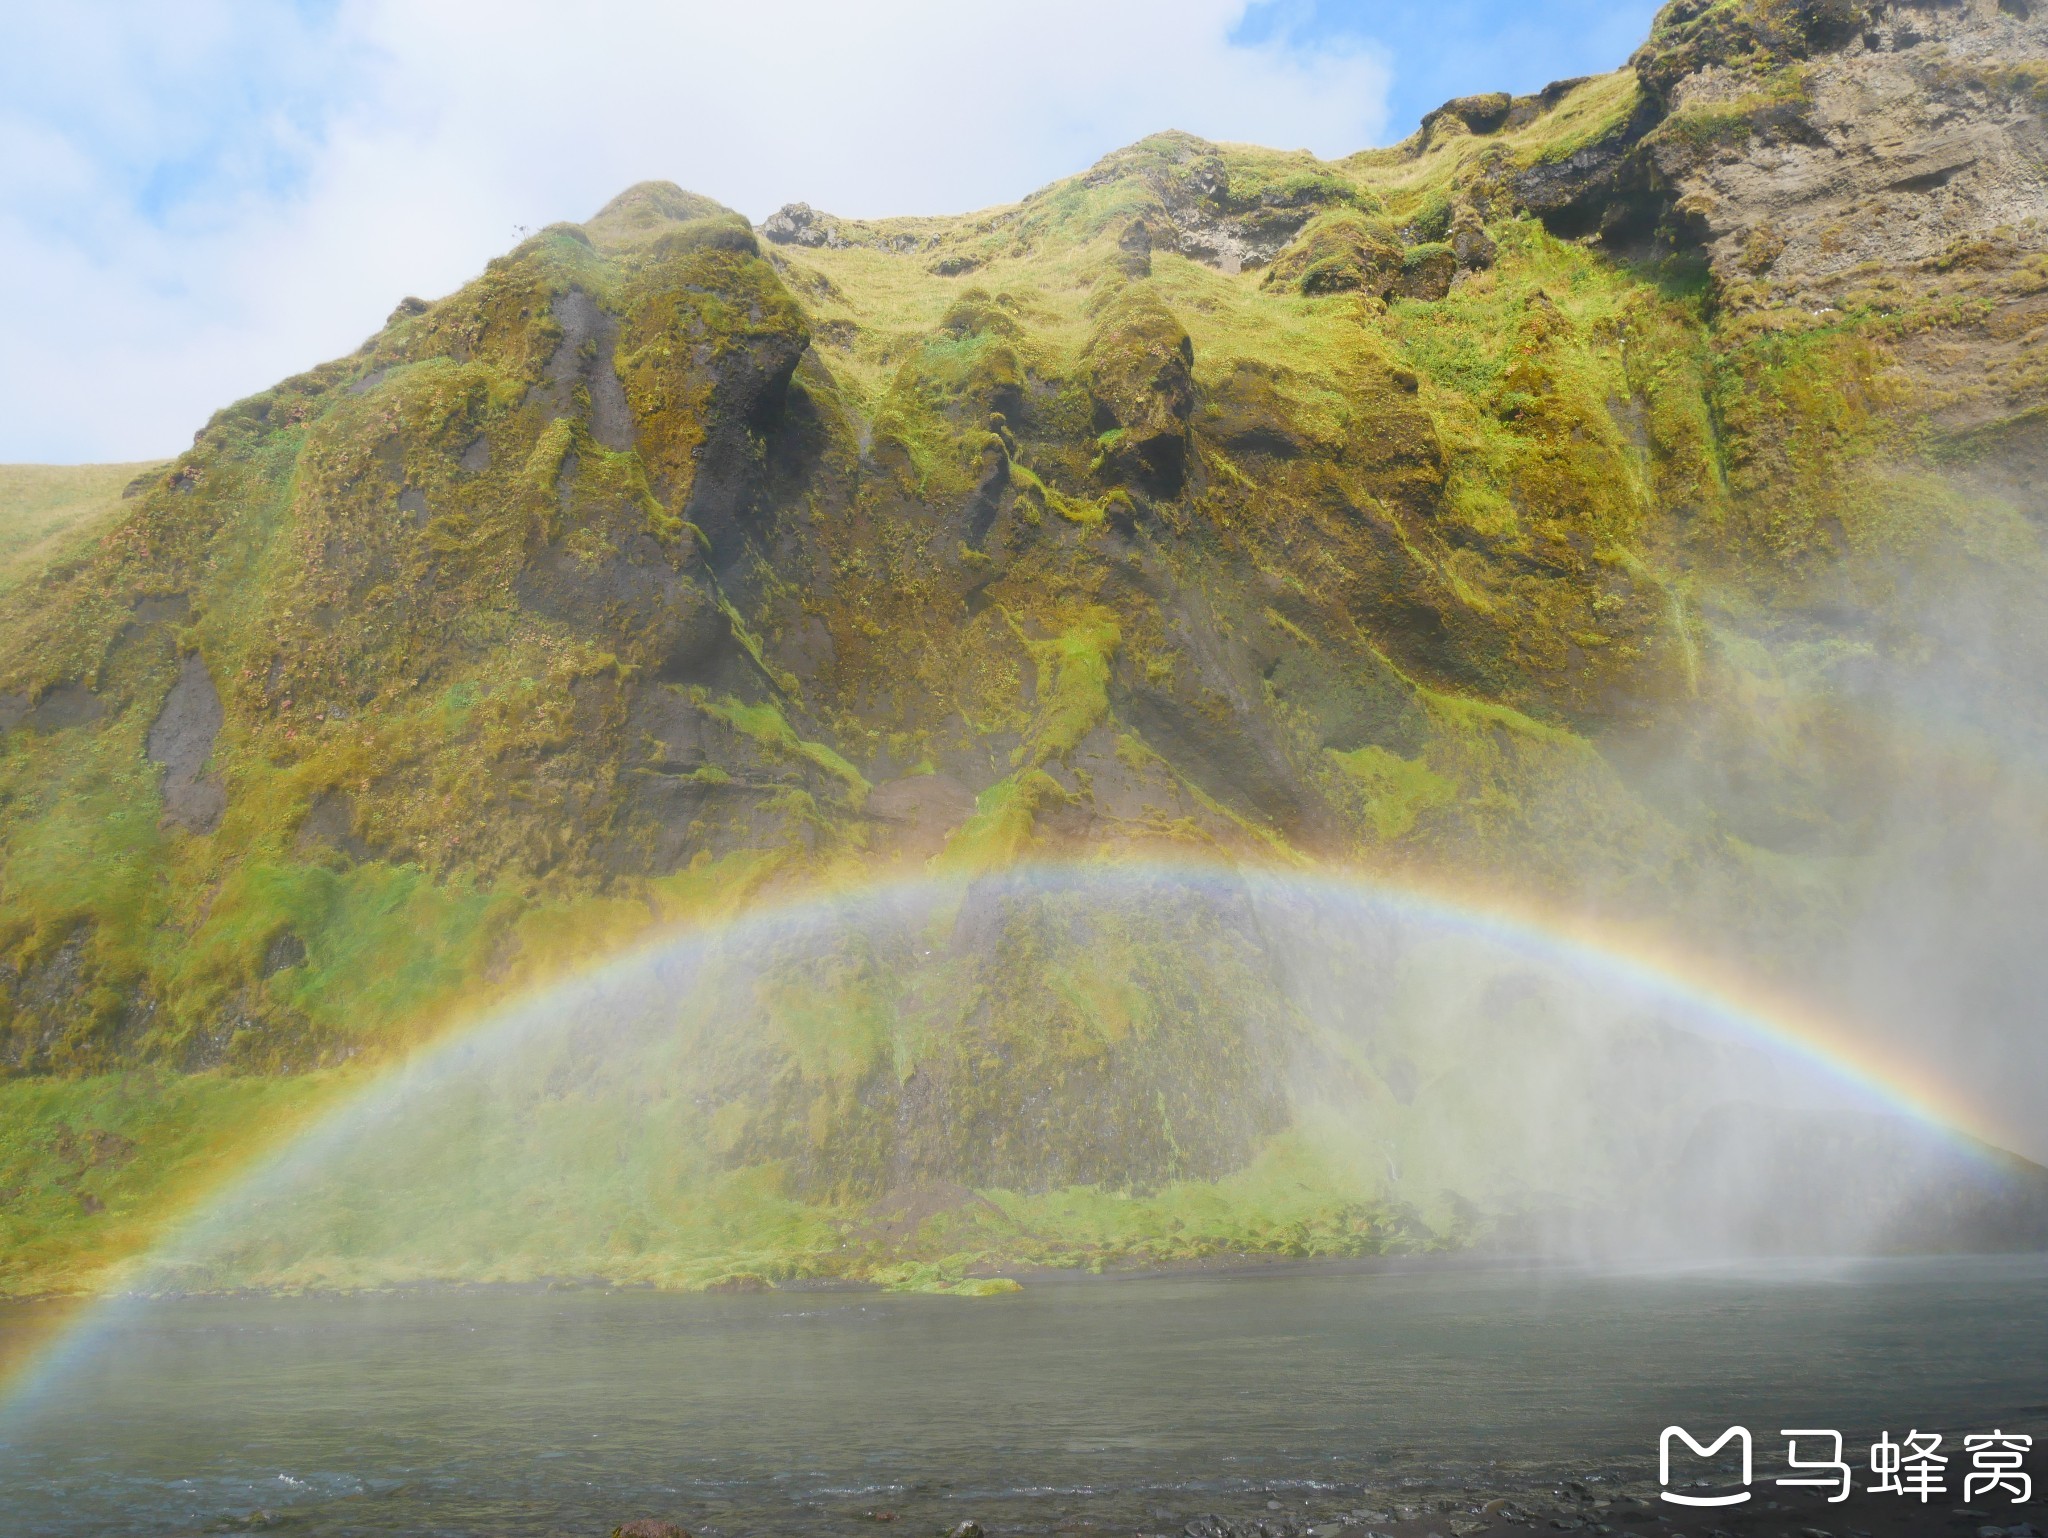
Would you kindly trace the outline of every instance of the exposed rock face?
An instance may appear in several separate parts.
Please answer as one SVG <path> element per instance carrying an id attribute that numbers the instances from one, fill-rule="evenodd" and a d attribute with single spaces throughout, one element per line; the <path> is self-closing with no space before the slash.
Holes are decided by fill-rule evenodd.
<path id="1" fill-rule="evenodd" d="M 74 683 L 64 683 L 48 689 L 31 705 L 19 711 L 16 718 L 38 733 L 53 733 L 88 725 L 101 719 L 105 713 L 105 704 L 90 688 Z"/>
<path id="2" fill-rule="evenodd" d="M 1966 362 L 1955 335 L 1901 349 L 1901 361 L 1928 386 L 1953 396 L 1937 413 L 1945 423 L 1973 426 L 2046 399 L 2042 381 L 2026 361 L 2048 319 L 2048 301 L 2034 267 L 2048 247 L 2048 10 L 1978 0 L 1864 5 L 1844 2 L 1802 33 L 1803 55 L 1761 69 L 1751 55 L 1702 48 L 1695 67 L 1669 82 L 1670 115 L 1650 139 L 1649 158 L 1674 191 L 1676 213 L 1700 234 L 1730 304 L 1826 312 L 1875 303 L 1897 310 L 1928 300 L 1995 307 L 1997 323 L 1969 328 Z M 1661 81 L 1670 68 L 1652 46 L 1638 66 Z"/>
<path id="3" fill-rule="evenodd" d="M 573 288 L 557 300 L 552 310 L 562 335 L 544 373 L 550 408 L 558 415 L 586 412 L 591 436 L 603 447 L 620 452 L 634 447 L 634 423 L 614 365 L 617 325 L 581 288 Z"/>
<path id="4" fill-rule="evenodd" d="M 840 233 L 838 221 L 813 209 L 807 203 L 793 203 L 780 208 L 761 225 L 761 234 L 777 244 L 810 247 L 841 246 L 851 243 Z"/>
<path id="5" fill-rule="evenodd" d="M 1705 249 L 1722 303 L 1732 310 L 1825 317 L 1876 306 L 1896 313 L 1936 306 L 1952 312 L 1933 325 L 1914 324 L 1896 354 L 1942 422 L 1966 430 L 2043 402 L 2043 380 L 2026 362 L 2044 314 L 2033 268 L 2048 241 L 2048 16 L 2036 7 L 1982 0 L 1806 0 L 1786 5 L 1678 3 L 1668 6 L 1632 65 L 1644 89 L 1639 107 L 1582 143 L 1527 167 L 1494 163 L 1474 182 L 1480 198 L 1525 208 L 1565 235 L 1600 234 L 1621 245 L 1653 238 Z M 1970 324 L 1963 312 L 1990 305 L 1996 324 Z M 1455 102 L 1432 115 L 1431 127 L 1460 116 Z"/>
<path id="6" fill-rule="evenodd" d="M 948 837 L 965 823 L 974 810 L 974 794 L 952 776 L 940 774 L 906 776 L 877 784 L 867 797 L 865 812 L 888 830 L 883 849 L 903 857 L 928 860 L 941 852 Z"/>
<path id="7" fill-rule="evenodd" d="M 801 202 L 786 205 L 769 216 L 760 227 L 761 236 L 778 245 L 839 250 L 854 247 L 866 247 L 904 253 L 919 250 L 930 244 L 930 237 L 908 229 L 882 229 L 865 222 L 840 219 Z M 933 269 L 937 276 L 951 276 L 970 269 L 972 264 L 957 258 L 943 259 Z"/>
<path id="8" fill-rule="evenodd" d="M 191 833 L 210 833 L 217 827 L 226 807 L 226 792 L 218 780 L 204 776 L 224 719 L 221 700 L 203 660 L 196 655 L 185 657 L 176 680 L 148 734 L 147 749 L 149 760 L 164 771 L 163 794 L 166 820 Z"/>

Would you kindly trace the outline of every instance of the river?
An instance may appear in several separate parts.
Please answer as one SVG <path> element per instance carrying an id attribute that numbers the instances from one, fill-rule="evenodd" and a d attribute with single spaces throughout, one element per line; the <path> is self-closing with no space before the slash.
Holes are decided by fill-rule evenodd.
<path id="1" fill-rule="evenodd" d="M 1756 1430 L 1760 1465 L 1781 1426 L 1838 1427 L 1854 1449 L 1884 1429 L 1984 1430 L 2048 1418 L 2048 1258 L 2035 1256 L 1798 1263 L 1627 1272 L 1419 1267 L 1030 1280 L 1021 1294 L 979 1299 L 830 1290 L 706 1296 L 594 1289 L 413 1291 L 344 1297 L 201 1298 L 108 1305 L 28 1379 L 0 1421 L 0 1524 L 8 1534 L 171 1534 L 275 1528 L 295 1534 L 602 1534 L 629 1517 L 665 1516 L 700 1534 L 877 1532 L 877 1516 L 923 1534 L 971 1517 L 998 1533 L 1088 1524 L 1173 1530 L 1203 1511 L 1351 1502 L 1390 1507 L 1411 1490 L 1515 1488 L 1569 1474 L 1613 1482 L 1654 1478 L 1658 1431 L 1673 1421 L 1710 1433 L 1739 1420 Z M 29 1327 L 36 1304 L 0 1309 L 0 1333 Z"/>

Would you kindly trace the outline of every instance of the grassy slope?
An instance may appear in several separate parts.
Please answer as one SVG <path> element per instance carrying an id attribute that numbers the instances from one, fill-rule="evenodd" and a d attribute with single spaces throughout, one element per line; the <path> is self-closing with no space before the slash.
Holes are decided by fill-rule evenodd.
<path id="1" fill-rule="evenodd" d="M 1178 147 L 1151 141 L 1014 209 L 915 225 L 935 246 L 772 251 L 772 261 L 540 237 L 467 290 L 346 359 L 216 419 L 190 492 L 159 487 L 132 508 L 134 534 L 99 581 L 131 592 L 195 591 L 189 622 L 125 649 L 92 593 L 53 589 L 0 682 L 33 693 L 82 676 L 126 707 L 103 730 L 7 739 L 0 784 L 14 806 L 0 853 L 0 949 L 23 976 L 45 976 L 83 932 L 96 970 L 37 1064 L 87 1076 L 0 1083 L 10 1289 L 78 1286 L 146 1241 L 187 1192 L 318 1102 L 342 1069 L 277 1081 L 263 1069 L 390 1053 L 499 993 L 671 918 L 721 911 L 760 887 L 863 867 L 870 833 L 853 814 L 880 771 L 958 755 L 944 718 L 878 707 L 906 676 L 990 738 L 1015 744 L 939 864 L 969 870 L 1055 844 L 1075 749 L 1106 724 L 1125 758 L 1177 786 L 1185 811 L 1147 836 L 1295 858 L 1273 825 L 1172 772 L 1109 712 L 1114 670 L 1170 680 L 1188 667 L 1158 606 L 1118 586 L 1115 519 L 1133 504 L 1087 420 L 1090 345 L 1141 296 L 1191 337 L 1195 388 L 1221 409 L 1271 412 L 1309 453 L 1260 460 L 1196 429 L 1197 489 L 1150 510 L 1179 536 L 1177 578 L 1228 611 L 1224 628 L 1290 637 L 1302 674 L 1272 673 L 1263 702 L 1300 773 L 1338 810 L 1338 854 L 1376 864 L 1442 862 L 1534 880 L 1590 872 L 1616 901 L 1742 905 L 1759 932 L 1830 904 L 1831 862 L 1674 824 L 1628 789 L 1592 747 L 1591 697 L 1609 689 L 1672 706 L 1707 688 L 1751 704 L 1797 779 L 1810 742 L 1787 676 L 1807 654 L 1761 647 L 1744 617 L 1841 573 L 1823 531 L 1847 528 L 1854 558 L 1954 536 L 2037 558 L 1998 512 L 1961 508 L 1923 468 L 1876 382 L 1899 316 L 1763 317 L 1720 332 L 1695 274 L 1628 267 L 1505 212 L 1487 220 L 1500 259 L 1435 300 L 1304 292 L 1158 250 L 1142 283 L 1110 279 L 1128 222 L 1152 217 Z M 552 337 L 533 315 L 573 283 L 622 308 L 645 303 L 665 262 L 688 264 L 710 333 L 774 324 L 785 281 L 831 378 L 806 384 L 840 455 L 858 437 L 891 472 L 847 492 L 832 468 L 787 516 L 832 578 L 727 569 L 736 632 L 765 675 L 808 613 L 833 635 L 836 672 L 773 701 L 725 676 L 695 687 L 694 706 L 727 734 L 699 776 L 763 788 L 732 849 L 654 876 L 606 874 L 575 787 L 631 782 L 622 729 L 635 631 L 608 635 L 505 607 L 534 529 L 592 566 L 643 530 L 666 546 L 717 540 L 676 521 L 721 388 L 629 334 L 619 344 L 629 391 L 674 430 L 617 455 L 530 412 Z M 1556 162 L 1634 110 L 1633 76 L 1598 79 L 1525 128 L 1483 140 L 1447 124 L 1423 154 L 1377 152 L 1334 164 L 1240 147 L 1222 153 L 1238 192 L 1300 185 L 1376 230 L 1435 229 L 1484 176 Z M 1097 1190 L 997 1195 L 1098 1255 L 1271 1248 L 1282 1200 L 1252 1171 L 1218 1194 L 1200 1182 L 1139 1202 Z M 161 827 L 141 741 L 181 646 L 204 652 L 229 704 L 215 763 L 231 790 L 221 831 L 197 838 Z M 901 510 L 965 502 L 987 457 L 986 392 L 1014 374 L 1046 403 L 1015 427 L 1010 516 L 1035 529 L 958 620 L 945 568 L 979 569 L 950 527 L 929 532 Z M 1401 622 L 1354 614 L 1346 597 L 1383 557 L 1324 509 L 1333 492 L 1370 507 L 1426 496 L 1428 515 L 1392 519 L 1428 599 L 1489 662 L 1465 676 L 1400 652 Z M 381 547 L 393 519 L 363 474 L 394 435 L 441 515 L 354 596 L 319 565 L 322 539 Z M 1311 1249 L 1405 1242 L 1349 1188 L 1295 1180 Z M 1396 682 L 1400 729 L 1363 745 L 1328 735 L 1340 688 L 1315 681 L 1371 667 Z M 108 1070 L 135 992 L 154 1000 L 141 1055 L 158 1075 L 225 1033 L 212 1071 L 138 1081 Z M 343 858 L 293 838 L 310 806 L 341 791 L 355 796 L 355 826 L 381 858 Z M 830 1249 L 770 1185 L 758 1226 L 793 1237 L 748 1264 L 801 1269 Z M 480 496 L 447 467 L 480 427 L 496 439 Z M 570 483 L 616 521 L 562 531 L 548 508 Z M 319 614 L 353 602 L 380 616 L 353 654 Z M 1230 585 L 1249 570 L 1295 598 L 1263 613 Z M 731 1263 L 716 1252 L 665 1274 L 700 1283 Z M 741 1181 L 723 1232 L 746 1231 L 753 1189 Z M 265 956 L 289 932 L 306 959 L 275 970 Z M 940 256 L 971 260 L 968 277 L 933 276 Z M 1082 1030 L 1060 1015 L 1016 1028 Z M 360 397 L 338 386 L 389 370 Z"/>
<path id="2" fill-rule="evenodd" d="M 78 540 L 109 525 L 121 511 L 121 491 L 134 481 L 158 467 L 152 463 L 59 465 L 20 464 L 0 465 L 0 591 L 32 578 Z"/>

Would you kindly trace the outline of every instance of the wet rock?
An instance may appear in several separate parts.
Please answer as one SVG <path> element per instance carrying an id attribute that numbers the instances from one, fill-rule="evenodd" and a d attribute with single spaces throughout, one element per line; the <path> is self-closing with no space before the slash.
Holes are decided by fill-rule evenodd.
<path id="1" fill-rule="evenodd" d="M 261 974 L 268 978 L 283 970 L 302 965 L 308 956 L 304 940 L 294 931 L 287 929 L 273 938 L 266 949 Z"/>
<path id="2" fill-rule="evenodd" d="M 1001 1208 L 964 1185 L 946 1181 L 928 1181 L 893 1190 L 870 1206 L 861 1225 L 852 1232 L 859 1242 L 893 1250 L 906 1247 L 933 1218 L 952 1218 L 958 1227 L 976 1221 L 985 1226 L 1002 1226 L 1006 1221 Z"/>
<path id="3" fill-rule="evenodd" d="M 294 839 L 294 853 L 302 857 L 324 848 L 335 850 L 358 862 L 377 858 L 377 851 L 354 832 L 354 800 L 347 792 L 330 791 L 317 796 L 299 826 Z"/>
<path id="4" fill-rule="evenodd" d="M 268 1531 L 286 1526 L 286 1518 L 266 1509 L 258 1509 L 238 1518 L 230 1518 L 213 1531 L 230 1532 L 257 1532 Z"/>
<path id="5" fill-rule="evenodd" d="M 1116 696 L 1119 715 L 1138 729 L 1147 743 L 1176 765 L 1176 770 L 1206 794 L 1229 806 L 1252 806 L 1288 831 L 1312 829 L 1319 814 L 1316 803 L 1293 767 L 1265 737 L 1216 731 L 1216 708 L 1226 700 L 1233 716 L 1245 712 L 1242 693 L 1228 688 L 1228 680 L 1217 679 L 1224 687 L 1211 692 L 1192 690 L 1172 694 L 1163 688 L 1141 687 Z"/>
<path id="6" fill-rule="evenodd" d="M 951 832 L 962 824 L 974 810 L 975 795 L 954 777 L 940 774 L 908 776 L 879 783 L 870 793 L 864 808 L 867 815 L 880 825 L 878 842 L 902 854 L 935 854 Z"/>
<path id="7" fill-rule="evenodd" d="M 538 550 L 516 580 L 519 599 L 536 614 L 612 639 L 619 651 L 637 664 L 650 665 L 665 680 L 700 682 L 703 666 L 715 660 L 730 637 L 730 624 L 718 607 L 692 549 L 664 545 L 643 530 L 621 537 L 615 548 L 598 560 L 585 560 L 574 550 L 557 544 Z M 591 522 L 605 510 L 594 508 L 584 521 Z"/>
<path id="8" fill-rule="evenodd" d="M 645 1518 L 619 1525 L 612 1530 L 611 1538 L 691 1538 L 690 1534 L 680 1525 L 660 1519 Z"/>
<path id="9" fill-rule="evenodd" d="M 1861 1111 L 1783 1111 L 1766 1114 L 1755 1108 L 1723 1106 L 1703 1115 L 1686 1142 L 1680 1168 L 1692 1173 L 1710 1168 L 1717 1209 L 1699 1206 L 1711 1184 L 1701 1173 L 1675 1182 L 1667 1194 L 1677 1210 L 1739 1212 L 1741 1217 L 1694 1221 L 1695 1242 L 1748 1253 L 1825 1253 L 1848 1250 L 1859 1243 L 1892 1252 L 2037 1250 L 2048 1246 L 2048 1172 L 2022 1161 L 1996 1168 L 1903 1118 Z"/>
<path id="10" fill-rule="evenodd" d="M 25 723 L 31 731 L 45 734 L 86 725 L 102 718 L 106 712 L 105 703 L 95 694 L 80 684 L 61 684 L 45 692 L 25 714 Z"/>
<path id="11" fill-rule="evenodd" d="M 984 1538 L 984 1532 L 980 1524 L 972 1519 L 967 1519 L 955 1525 L 948 1534 L 948 1538 Z"/>
<path id="12" fill-rule="evenodd" d="M 572 288 L 554 303 L 553 314 L 562 336 L 544 371 L 546 393 L 556 415 L 569 415 L 578 407 L 577 386 L 587 395 L 591 435 L 604 447 L 618 451 L 631 450 L 635 440 L 633 417 L 613 360 L 618 325 L 582 288 Z"/>
<path id="13" fill-rule="evenodd" d="M 1283 376 L 1270 365 L 1240 359 L 1210 387 L 1208 401 L 1194 422 L 1198 432 L 1220 443 L 1234 456 L 1265 456 L 1278 459 L 1295 459 L 1310 451 L 1312 444 L 1300 429 L 1285 397 L 1278 390 Z"/>
<path id="14" fill-rule="evenodd" d="M 774 1284 L 769 1278 L 755 1272 L 739 1272 L 718 1279 L 706 1285 L 706 1292 L 732 1294 L 755 1294 L 766 1293 L 774 1290 Z"/>
<path id="15" fill-rule="evenodd" d="M 226 805 L 226 791 L 217 779 L 202 777 L 224 719 L 220 697 L 203 660 L 195 654 L 183 659 L 180 673 L 148 735 L 146 749 L 149 760 L 164 770 L 163 792 L 166 822 L 197 834 L 210 833 L 217 827 Z"/>
<path id="16" fill-rule="evenodd" d="M 1653 171 L 1636 149 L 1643 125 L 1632 121 L 1562 158 L 1516 172 L 1505 181 L 1507 200 L 1535 215 L 1554 233 L 1570 239 L 1594 233 L 1616 238 L 1651 222 L 1662 206 Z"/>

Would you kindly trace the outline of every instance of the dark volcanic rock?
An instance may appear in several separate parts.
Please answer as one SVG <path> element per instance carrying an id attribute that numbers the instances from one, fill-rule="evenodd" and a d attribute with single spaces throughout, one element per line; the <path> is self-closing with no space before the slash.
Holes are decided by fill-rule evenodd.
<path id="1" fill-rule="evenodd" d="M 25 722 L 31 730 L 42 733 L 56 732 L 90 724 L 106 715 L 106 705 L 94 692 L 79 684 L 61 684 L 45 692 L 26 713 Z"/>
<path id="2" fill-rule="evenodd" d="M 561 329 L 561 339 L 545 370 L 556 414 L 570 415 L 586 400 L 592 436 L 603 446 L 620 452 L 634 447 L 634 421 L 613 361 L 618 326 L 616 320 L 604 313 L 585 291 L 576 287 L 556 302 L 553 315 Z"/>
<path id="3" fill-rule="evenodd" d="M 165 771 L 163 785 L 166 820 L 192 833 L 210 833 L 216 828 L 226 808 L 226 791 L 217 779 L 203 777 L 224 718 L 221 700 L 203 660 L 195 653 L 182 660 L 179 675 L 147 737 L 148 758 Z"/>

